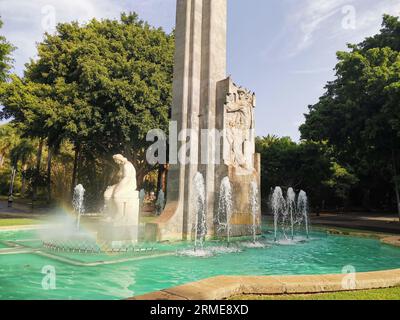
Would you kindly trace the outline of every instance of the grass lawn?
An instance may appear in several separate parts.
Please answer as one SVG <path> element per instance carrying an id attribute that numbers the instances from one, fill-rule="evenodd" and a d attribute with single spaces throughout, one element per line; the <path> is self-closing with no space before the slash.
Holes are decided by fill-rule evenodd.
<path id="1" fill-rule="evenodd" d="M 400 287 L 395 287 L 397 288 L 382 289 L 359 291 L 341 292 L 314 294 L 290 295 L 268 295 L 264 296 L 256 295 L 250 295 L 236 296 L 231 298 L 230 300 L 400 300 Z"/>
<path id="2" fill-rule="evenodd" d="M 0 219 L 0 227 L 18 226 L 25 225 L 33 225 L 40 224 L 43 222 L 39 220 L 29 219 Z"/>
<path id="3" fill-rule="evenodd" d="M 143 223 L 153 223 L 159 218 L 157 217 L 151 216 L 149 217 L 140 217 L 140 222 Z"/>

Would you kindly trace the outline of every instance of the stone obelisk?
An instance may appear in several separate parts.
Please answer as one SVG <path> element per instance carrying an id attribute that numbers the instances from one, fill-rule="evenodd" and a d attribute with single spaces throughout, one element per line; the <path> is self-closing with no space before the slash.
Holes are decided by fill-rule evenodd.
<path id="1" fill-rule="evenodd" d="M 220 138 L 208 137 L 211 143 L 201 143 L 201 130 L 225 130 L 227 125 L 231 123 L 229 111 L 226 106 L 232 102 L 231 97 L 236 96 L 238 88 L 231 82 L 230 78 L 226 79 L 227 15 L 227 0 L 177 0 L 177 9 L 175 37 L 176 45 L 173 87 L 172 121 L 177 124 L 178 133 L 185 136 L 190 129 L 198 133 L 197 137 L 190 136 L 190 160 L 187 164 L 180 162 L 170 165 L 167 186 L 167 206 L 155 225 L 149 226 L 156 229 L 149 233 L 157 233 L 157 240 L 186 240 L 192 237 L 194 214 L 191 201 L 194 189 L 192 181 L 197 172 L 201 172 L 205 180 L 206 198 L 207 227 L 209 235 L 213 235 L 217 198 L 220 184 L 223 177 L 230 176 L 232 181 L 242 181 L 237 176 L 238 163 L 230 160 L 230 150 L 236 150 L 230 145 L 231 140 L 224 138 L 223 152 L 221 152 L 222 164 L 215 164 L 216 148 L 219 144 L 214 142 Z M 254 168 L 254 140 L 246 141 L 240 138 L 235 140 L 241 144 L 236 149 L 248 149 L 250 156 L 241 161 L 250 163 L 249 167 Z M 248 200 L 242 201 L 246 197 L 242 194 L 239 198 L 240 204 L 237 210 L 241 217 L 248 206 Z M 259 180 L 251 168 L 244 180 L 248 186 L 254 179 Z M 247 105 L 238 100 L 239 104 L 234 106 L 230 110 L 242 112 L 242 105 Z M 184 142 L 177 142 L 176 146 L 172 144 L 169 148 L 180 150 Z M 239 184 L 232 187 L 240 193 L 247 189 Z M 252 111 L 254 105 L 251 102 L 247 110 Z M 239 119 L 241 115 L 232 113 L 235 119 Z M 246 101 L 254 100 L 252 94 Z M 236 219 L 240 224 L 243 219 L 238 219 L 235 214 Z M 182 137 L 176 140 L 182 141 Z"/>
<path id="2" fill-rule="evenodd" d="M 227 0 L 177 0 L 176 33 L 176 46 L 173 89 L 172 121 L 176 122 L 178 126 L 178 132 L 188 129 L 199 130 L 213 125 L 215 121 L 216 97 L 217 82 L 226 77 L 226 40 L 227 18 Z M 190 237 L 192 220 L 190 204 L 190 200 L 192 193 L 191 182 L 194 176 L 199 170 L 198 160 L 186 165 L 181 164 L 171 165 L 168 175 L 167 194 L 167 205 L 164 212 L 160 218 L 158 224 L 159 239 L 186 239 Z M 191 160 L 200 157 L 195 139 L 193 139 L 191 147 Z M 208 186 L 213 173 L 211 172 L 205 177 L 208 193 L 215 191 Z M 177 149 L 181 149 L 181 143 L 177 143 Z"/>

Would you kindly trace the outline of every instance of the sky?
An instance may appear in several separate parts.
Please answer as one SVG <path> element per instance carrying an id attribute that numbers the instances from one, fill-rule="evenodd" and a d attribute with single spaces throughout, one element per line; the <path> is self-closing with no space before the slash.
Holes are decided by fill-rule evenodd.
<path id="1" fill-rule="evenodd" d="M 300 139 L 298 128 L 304 121 L 304 114 L 308 109 L 308 105 L 314 104 L 323 93 L 325 84 L 334 79 L 334 67 L 336 63 L 336 52 L 347 48 L 346 43 L 357 43 L 379 31 L 384 13 L 400 16 L 400 0 L 228 0 L 228 72 L 236 83 L 255 91 L 257 96 L 256 118 L 257 124 L 257 134 L 263 136 L 269 134 L 281 136 L 289 136 L 296 140 Z M 53 32 L 55 23 L 75 20 L 84 23 L 92 18 L 118 18 L 121 12 L 136 11 L 142 19 L 157 27 L 162 27 L 169 32 L 174 28 L 175 18 L 176 0 L 0 0 L 0 12 L 4 25 L 0 32 L 18 48 L 14 53 L 14 72 L 22 76 L 25 63 L 36 56 L 36 43 L 41 41 L 45 31 Z"/>

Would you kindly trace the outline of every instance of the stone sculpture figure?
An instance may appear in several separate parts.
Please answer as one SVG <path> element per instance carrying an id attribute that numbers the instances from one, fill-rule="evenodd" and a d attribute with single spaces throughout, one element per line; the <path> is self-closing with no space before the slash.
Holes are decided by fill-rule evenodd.
<path id="1" fill-rule="evenodd" d="M 246 170 L 251 171 L 254 167 L 252 156 L 253 150 L 248 149 L 254 144 L 253 136 L 254 124 L 254 117 L 255 95 L 246 89 L 233 85 L 233 89 L 227 96 L 227 102 L 225 103 L 226 115 L 226 120 L 225 124 L 226 132 L 226 138 L 229 150 L 227 162 L 228 161 L 229 165 Z"/>
<path id="2" fill-rule="evenodd" d="M 105 198 L 125 198 L 131 196 L 133 192 L 135 192 L 137 187 L 136 180 L 136 171 L 132 163 L 128 161 L 128 159 L 123 156 L 119 154 L 113 156 L 114 161 L 119 165 L 120 169 L 118 176 L 120 177 L 120 181 L 115 185 L 108 187 L 105 193 Z"/>
<path id="3" fill-rule="evenodd" d="M 117 184 L 108 187 L 104 194 L 105 202 L 108 214 L 108 221 L 112 223 L 115 226 L 138 226 L 139 222 L 139 192 L 137 191 L 136 176 L 136 171 L 132 163 L 128 161 L 128 159 L 119 154 L 112 157 L 119 166 L 119 175 L 120 179 Z"/>

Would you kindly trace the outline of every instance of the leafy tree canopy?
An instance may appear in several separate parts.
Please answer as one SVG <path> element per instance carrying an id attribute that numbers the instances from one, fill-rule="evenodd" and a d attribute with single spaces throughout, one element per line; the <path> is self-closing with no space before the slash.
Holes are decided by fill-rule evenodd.
<path id="1" fill-rule="evenodd" d="M 395 182 L 398 171 L 400 152 L 400 18 L 385 15 L 381 32 L 356 45 L 349 45 L 349 52 L 337 52 L 338 61 L 336 68 L 336 79 L 326 85 L 326 91 L 317 104 L 309 107 L 310 111 L 306 116 L 306 122 L 300 128 L 303 139 L 310 141 L 323 141 L 332 147 L 335 156 L 343 165 L 352 167 L 364 188 L 364 193 L 368 193 L 371 188 L 378 189 L 376 183 L 383 181 Z M 398 185 L 394 188 L 398 195 Z"/>
<path id="2" fill-rule="evenodd" d="M 345 168 L 337 164 L 331 156 L 330 148 L 325 143 L 305 142 L 295 143 L 288 137 L 279 138 L 274 136 L 269 136 L 256 139 L 256 149 L 262 156 L 261 170 L 263 194 L 269 194 L 277 185 L 286 188 L 292 187 L 298 190 L 302 189 L 308 193 L 314 206 L 319 206 L 324 200 L 333 202 L 337 201 L 342 202 L 347 198 L 349 190 L 354 184 L 356 178 Z"/>
<path id="3" fill-rule="evenodd" d="M 5 37 L 0 34 L 0 83 L 6 81 L 10 70 L 11 69 L 13 60 L 12 61 L 11 54 L 12 52 L 15 48 L 7 41 Z M 2 20 L 0 18 L 0 29 L 2 28 L 3 24 Z"/>
<path id="4" fill-rule="evenodd" d="M 144 160 L 144 151 L 147 146 L 145 138 L 148 131 L 157 128 L 167 130 L 171 102 L 174 44 L 174 34 L 167 34 L 161 29 L 155 29 L 139 19 L 135 13 L 121 15 L 121 20 L 92 20 L 84 26 L 75 22 L 58 24 L 56 34 L 46 34 L 43 42 L 38 45 L 38 59 L 29 63 L 26 68 L 24 78 L 13 77 L 12 82 L 4 89 L 1 95 L 5 108 L 0 114 L 2 118 L 14 118 L 28 135 L 48 138 L 48 143 L 57 147 L 63 140 L 67 139 L 83 149 L 93 157 L 107 157 L 118 152 L 123 153 L 135 163 L 141 176 L 151 169 Z"/>
<path id="5" fill-rule="evenodd" d="M 326 86 L 326 92 L 317 104 L 310 106 L 310 112 L 306 116 L 306 123 L 300 127 L 303 139 L 319 141 L 325 141 L 334 146 L 341 159 L 349 162 L 353 159 L 357 162 L 366 157 L 380 159 L 398 151 L 400 144 L 400 53 L 398 46 L 400 39 L 400 22 L 398 18 L 385 16 L 381 33 L 364 41 L 358 45 L 350 45 L 351 52 L 338 52 L 337 56 L 339 61 L 336 67 L 337 78 Z"/>

